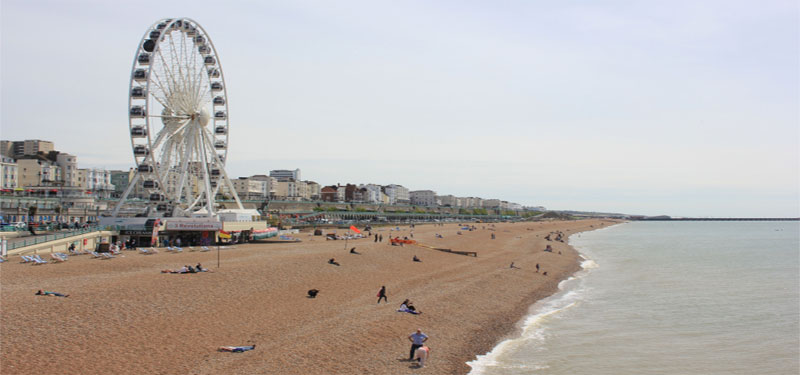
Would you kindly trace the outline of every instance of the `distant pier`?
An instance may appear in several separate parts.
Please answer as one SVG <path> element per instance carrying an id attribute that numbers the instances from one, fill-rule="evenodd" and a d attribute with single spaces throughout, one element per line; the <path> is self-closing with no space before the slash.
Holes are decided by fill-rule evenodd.
<path id="1" fill-rule="evenodd" d="M 631 220 L 640 221 L 800 221 L 800 218 L 680 218 L 658 217 L 654 217 L 650 218 L 631 218 Z"/>

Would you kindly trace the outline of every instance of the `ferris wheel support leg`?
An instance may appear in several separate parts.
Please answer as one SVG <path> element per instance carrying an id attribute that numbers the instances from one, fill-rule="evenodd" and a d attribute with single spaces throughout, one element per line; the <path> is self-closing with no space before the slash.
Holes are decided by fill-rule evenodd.
<path id="1" fill-rule="evenodd" d="M 119 211 L 130 193 L 140 178 L 138 170 L 134 175 L 133 179 L 129 182 L 128 186 L 121 197 L 114 209 L 112 213 L 112 217 L 117 217 Z"/>

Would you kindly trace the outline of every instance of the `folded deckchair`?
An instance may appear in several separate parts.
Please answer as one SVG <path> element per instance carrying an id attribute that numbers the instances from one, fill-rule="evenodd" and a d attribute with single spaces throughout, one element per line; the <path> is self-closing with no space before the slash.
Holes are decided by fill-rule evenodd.
<path id="1" fill-rule="evenodd" d="M 211 250 L 207 247 L 207 246 L 203 246 L 201 250 L 202 252 L 206 252 Z"/>
<path id="2" fill-rule="evenodd" d="M 256 345 L 251 345 L 253 346 L 223 346 L 218 349 L 219 351 L 230 352 L 242 352 L 252 350 L 254 350 L 255 346 Z"/>
<path id="3" fill-rule="evenodd" d="M 29 263 L 34 262 L 33 258 L 29 256 L 21 255 L 21 259 L 22 259 L 21 263 Z"/>

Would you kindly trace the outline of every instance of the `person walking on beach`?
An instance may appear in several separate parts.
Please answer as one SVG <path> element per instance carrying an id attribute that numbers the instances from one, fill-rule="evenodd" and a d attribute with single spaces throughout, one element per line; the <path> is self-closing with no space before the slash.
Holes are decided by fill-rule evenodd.
<path id="1" fill-rule="evenodd" d="M 408 338 L 412 343 L 410 351 L 409 360 L 412 361 L 414 360 L 415 351 L 419 348 L 423 346 L 424 342 L 426 342 L 429 337 L 425 334 L 418 328 L 415 333 L 409 334 Z"/>
<path id="2" fill-rule="evenodd" d="M 378 304 L 380 303 L 381 299 L 384 299 L 385 302 L 388 303 L 388 299 L 386 295 L 386 287 L 384 286 L 382 286 L 377 295 L 378 299 Z"/>
<path id="3" fill-rule="evenodd" d="M 537 262 L 536 267 L 536 271 L 538 274 L 540 267 L 540 266 Z"/>

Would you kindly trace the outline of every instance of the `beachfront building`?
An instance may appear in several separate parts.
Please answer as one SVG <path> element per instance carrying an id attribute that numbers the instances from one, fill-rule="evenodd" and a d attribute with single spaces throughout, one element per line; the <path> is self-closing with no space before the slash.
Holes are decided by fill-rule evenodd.
<path id="1" fill-rule="evenodd" d="M 40 153 L 48 153 L 54 150 L 54 143 L 49 141 L 35 140 L 14 141 L 2 140 L 0 143 L 0 154 L 14 159 L 18 159 L 27 156 L 34 156 Z"/>
<path id="2" fill-rule="evenodd" d="M 305 199 L 315 201 L 321 199 L 321 188 L 319 184 L 313 181 L 304 181 L 307 185 L 308 189 L 308 198 Z"/>
<path id="3" fill-rule="evenodd" d="M 112 193 L 112 197 L 120 198 L 129 185 L 131 180 L 135 174 L 135 169 L 131 168 L 127 171 L 117 170 L 111 170 L 111 183 L 114 187 Z"/>
<path id="4" fill-rule="evenodd" d="M 17 171 L 18 167 L 16 161 L 12 158 L 5 156 L 0 156 L 0 188 L 5 189 L 13 189 L 18 187 L 18 173 Z"/>
<path id="5" fill-rule="evenodd" d="M 440 195 L 436 197 L 437 205 L 444 207 L 461 207 L 460 202 L 461 204 L 461 198 L 456 197 L 452 195 Z"/>
<path id="6" fill-rule="evenodd" d="M 375 184 L 363 184 L 358 187 L 364 189 L 363 196 L 364 202 L 368 203 L 379 204 L 383 204 L 383 195 L 385 195 L 382 191 L 382 186 Z"/>
<path id="7" fill-rule="evenodd" d="M 410 202 L 409 190 L 401 185 L 391 184 L 383 187 L 384 193 L 389 197 L 389 201 L 391 205 L 400 204 L 409 204 Z"/>
<path id="8" fill-rule="evenodd" d="M 57 185 L 61 182 L 60 168 L 54 163 L 41 156 L 23 156 L 23 158 L 17 159 L 18 183 L 20 187 L 39 186 L 50 186 Z"/>
<path id="9" fill-rule="evenodd" d="M 276 183 L 274 198 L 278 200 L 303 201 L 311 200 L 313 184 L 311 187 L 308 181 L 297 181 L 289 179 L 290 180 L 278 180 Z"/>
<path id="10" fill-rule="evenodd" d="M 294 170 L 270 170 L 270 177 L 272 177 L 279 181 L 284 181 L 293 180 L 297 181 L 301 180 L 301 173 L 299 168 Z"/>
<path id="11" fill-rule="evenodd" d="M 336 198 L 335 202 L 345 202 L 346 200 L 346 186 L 340 185 L 337 186 Z"/>
<path id="12" fill-rule="evenodd" d="M 85 169 L 78 169 L 79 173 L 85 178 L 81 186 L 88 191 L 90 191 L 100 197 L 109 198 L 114 190 L 114 186 L 111 182 L 111 172 L 107 170 L 98 168 L 89 168 Z"/>
<path id="13" fill-rule="evenodd" d="M 415 191 L 409 191 L 410 203 L 413 205 L 432 207 L 436 206 L 436 193 L 431 190 L 419 190 Z"/>
<path id="14" fill-rule="evenodd" d="M 61 178 L 64 186 L 77 186 L 77 168 L 78 170 L 77 156 L 56 151 L 51 151 L 48 155 L 48 159 L 55 162 L 61 170 Z"/>
<path id="15" fill-rule="evenodd" d="M 498 199 L 484 199 L 482 203 L 482 208 L 492 209 L 496 209 L 501 208 L 501 201 Z"/>
<path id="16" fill-rule="evenodd" d="M 337 202 L 337 198 L 338 186 L 335 185 L 325 186 L 325 187 L 321 188 L 320 193 L 320 200 L 327 202 Z"/>
<path id="17" fill-rule="evenodd" d="M 240 177 L 232 181 L 237 194 L 242 200 L 263 200 L 267 198 L 267 182 L 263 180 L 257 180 L 247 177 Z"/>
<path id="18" fill-rule="evenodd" d="M 264 194 L 266 198 L 271 198 L 275 196 L 276 190 L 277 180 L 273 177 L 261 174 L 259 175 L 253 175 L 249 177 L 251 179 L 265 182 L 265 190 Z"/>

